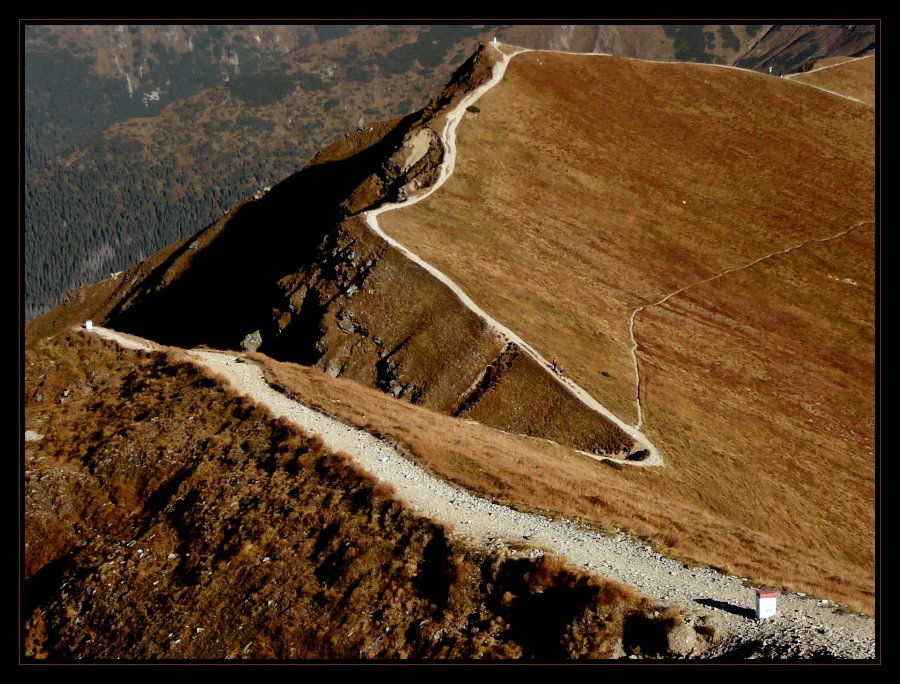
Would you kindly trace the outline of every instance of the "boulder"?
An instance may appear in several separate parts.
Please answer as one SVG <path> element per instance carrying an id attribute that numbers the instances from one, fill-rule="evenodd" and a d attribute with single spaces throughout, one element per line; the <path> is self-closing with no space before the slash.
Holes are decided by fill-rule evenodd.
<path id="1" fill-rule="evenodd" d="M 261 331 L 257 330 L 244 337 L 240 344 L 241 348 L 247 351 L 257 351 L 262 343 Z"/>

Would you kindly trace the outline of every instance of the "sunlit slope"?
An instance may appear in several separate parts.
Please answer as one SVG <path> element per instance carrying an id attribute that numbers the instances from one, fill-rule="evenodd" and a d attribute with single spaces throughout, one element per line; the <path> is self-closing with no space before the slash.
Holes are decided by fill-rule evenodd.
<path id="1" fill-rule="evenodd" d="M 459 282 L 477 303 L 549 357 L 557 357 L 578 383 L 625 420 L 635 420 L 635 380 L 628 323 L 634 309 L 644 304 L 634 323 L 644 391 L 644 429 L 671 467 L 628 476 L 651 481 L 661 499 L 682 498 L 721 517 L 770 534 L 799 559 L 815 550 L 823 582 L 848 585 L 871 597 L 873 565 L 874 241 L 874 113 L 864 105 L 775 77 L 721 67 L 643 62 L 607 57 L 527 53 L 514 57 L 503 82 L 484 96 L 458 129 L 459 154 L 454 175 L 437 193 L 413 207 L 384 215 L 382 227 Z M 666 295 L 792 247 L 799 247 L 689 289 L 654 307 Z"/>
<path id="2" fill-rule="evenodd" d="M 801 73 L 790 76 L 792 80 L 828 90 L 860 100 L 874 106 L 875 98 L 875 55 L 856 59 L 837 61 L 832 65 L 817 63 L 815 68 L 807 73 Z"/>

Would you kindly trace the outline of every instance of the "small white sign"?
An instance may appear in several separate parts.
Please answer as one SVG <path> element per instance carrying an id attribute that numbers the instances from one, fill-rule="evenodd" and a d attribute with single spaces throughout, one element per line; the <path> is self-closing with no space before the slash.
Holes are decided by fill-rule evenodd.
<path id="1" fill-rule="evenodd" d="M 776 612 L 776 598 L 773 592 L 763 592 L 757 591 L 756 606 L 756 617 L 761 620 L 770 618 L 775 616 Z"/>

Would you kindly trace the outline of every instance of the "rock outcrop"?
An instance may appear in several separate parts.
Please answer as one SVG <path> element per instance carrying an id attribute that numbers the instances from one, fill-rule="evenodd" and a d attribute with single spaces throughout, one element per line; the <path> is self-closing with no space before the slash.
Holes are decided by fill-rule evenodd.
<path id="1" fill-rule="evenodd" d="M 582 405 L 524 353 L 506 343 L 446 287 L 372 233 L 360 214 L 383 202 L 395 202 L 436 180 L 445 153 L 437 132 L 448 109 L 465 93 L 484 82 L 491 74 L 488 54 L 480 50 L 457 72 L 448 87 L 422 111 L 396 121 L 346 135 L 318 154 L 311 165 L 206 229 L 130 271 L 115 294 L 104 325 L 179 347 L 253 348 L 276 359 L 314 365 L 336 376 L 345 376 L 408 401 L 450 414 L 465 416 L 505 430 L 547 438 L 597 453 L 626 454 L 633 441 L 615 425 Z"/>

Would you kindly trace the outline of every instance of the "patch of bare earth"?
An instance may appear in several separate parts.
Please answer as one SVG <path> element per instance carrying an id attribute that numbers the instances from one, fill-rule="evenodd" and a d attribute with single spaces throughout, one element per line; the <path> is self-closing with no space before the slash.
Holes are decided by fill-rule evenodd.
<path id="1" fill-rule="evenodd" d="M 458 129 L 459 155 L 453 177 L 427 201 L 381 217 L 383 230 L 453 278 L 481 307 L 549 357 L 558 357 L 574 380 L 626 421 L 635 419 L 635 384 L 628 324 L 632 311 L 644 304 L 635 324 L 645 403 L 644 430 L 671 467 L 616 475 L 654 493 L 653 503 L 631 499 L 630 527 L 649 526 L 669 548 L 768 582 L 803 586 L 869 610 L 873 607 L 874 335 L 874 112 L 863 105 L 765 75 L 713 66 L 642 63 L 619 58 L 527 53 L 513 58 L 503 82 L 483 96 Z M 665 522 L 657 511 L 684 505 L 705 515 Z M 743 266 L 748 266 L 652 306 L 667 294 Z M 708 516 L 718 522 L 713 534 L 698 522 Z M 750 263 L 795 246 L 795 250 Z"/>

